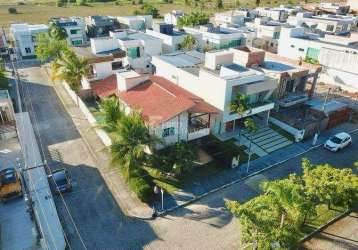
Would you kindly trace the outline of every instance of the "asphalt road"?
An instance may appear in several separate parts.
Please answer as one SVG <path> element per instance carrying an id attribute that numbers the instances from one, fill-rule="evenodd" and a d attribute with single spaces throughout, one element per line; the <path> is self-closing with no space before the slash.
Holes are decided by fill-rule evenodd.
<path id="1" fill-rule="evenodd" d="M 68 115 L 43 71 L 38 67 L 20 69 L 21 76 L 27 81 L 23 86 L 25 98 L 33 120 L 37 125 L 39 138 L 44 149 L 45 158 L 53 169 L 65 167 L 71 172 L 74 183 L 74 192 L 63 195 L 64 201 L 57 195 L 56 203 L 62 223 L 68 238 L 70 249 L 130 249 L 238 249 L 240 240 L 239 223 L 224 208 L 225 199 L 233 199 L 243 202 L 259 193 L 259 185 L 261 181 L 286 177 L 290 173 L 301 173 L 300 161 L 302 157 L 306 157 L 314 163 L 323 163 L 327 162 L 338 167 L 351 167 L 358 158 L 358 135 L 353 135 L 353 146 L 337 153 L 332 153 L 320 148 L 311 151 L 302 156 L 290 160 L 272 169 L 206 197 L 184 208 L 179 209 L 162 218 L 158 218 L 153 221 L 143 221 L 126 217 L 119 208 L 95 166 L 93 158 L 86 147 L 75 126 L 76 118 L 72 118 Z"/>

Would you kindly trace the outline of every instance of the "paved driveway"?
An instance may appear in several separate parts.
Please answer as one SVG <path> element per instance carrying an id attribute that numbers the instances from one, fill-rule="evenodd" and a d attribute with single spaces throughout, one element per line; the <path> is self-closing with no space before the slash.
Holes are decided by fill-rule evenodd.
<path id="1" fill-rule="evenodd" d="M 240 238 L 238 221 L 232 217 L 224 208 L 225 199 L 239 200 L 243 202 L 258 194 L 260 181 L 268 179 L 282 178 L 293 172 L 301 173 L 300 163 L 301 157 L 290 160 L 259 176 L 231 186 L 219 192 L 210 195 L 205 198 L 186 207 L 175 211 L 164 217 L 151 221 L 144 221 L 127 218 L 118 207 L 98 171 L 90 154 L 75 127 L 76 117 L 71 118 L 63 108 L 52 87 L 48 85 L 46 77 L 39 68 L 34 67 L 21 70 L 25 78 L 29 80 L 27 91 L 32 100 L 34 110 L 33 117 L 36 113 L 39 126 L 39 132 L 46 152 L 46 157 L 52 168 L 68 167 L 74 179 L 75 185 L 73 193 L 63 195 L 66 203 L 80 234 L 88 249 L 238 249 Z M 315 163 L 328 162 L 339 167 L 349 167 L 357 160 L 358 144 L 354 142 L 353 146 L 335 154 L 319 148 L 303 155 Z M 83 249 L 83 246 L 62 200 L 57 196 L 56 204 L 72 249 Z M 354 135 L 353 140 L 358 142 L 358 136 Z"/>

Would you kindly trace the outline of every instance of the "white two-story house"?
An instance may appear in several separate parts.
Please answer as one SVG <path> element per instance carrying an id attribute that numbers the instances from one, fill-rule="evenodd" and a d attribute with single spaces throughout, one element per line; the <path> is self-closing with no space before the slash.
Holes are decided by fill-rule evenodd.
<path id="1" fill-rule="evenodd" d="M 17 24 L 11 24 L 10 27 L 10 32 L 16 47 L 21 56 L 24 58 L 35 57 L 36 41 L 36 36 L 40 33 L 44 33 L 48 32 L 48 26 L 43 24 L 39 24 L 33 25 L 25 23 L 21 23 Z"/>
<path id="2" fill-rule="evenodd" d="M 81 46 L 86 44 L 87 42 L 86 28 L 86 24 L 83 18 L 79 17 L 71 17 L 67 18 L 52 18 L 52 22 L 56 23 L 57 25 L 65 30 L 67 34 L 67 38 L 66 39 L 69 44 L 73 46 Z"/>
<path id="3" fill-rule="evenodd" d="M 217 108 L 220 112 L 211 125 L 212 132 L 218 134 L 231 131 L 241 126 L 245 117 L 255 115 L 261 117 L 263 122 L 267 122 L 269 115 L 269 111 L 274 107 L 274 103 L 271 97 L 277 86 L 277 80 L 273 79 L 262 72 L 242 66 L 236 63 L 238 59 L 234 49 L 212 52 L 208 52 L 204 54 L 194 51 L 176 53 L 154 57 L 152 62 L 156 68 L 156 74 L 166 78 L 175 83 L 179 86 L 197 95 L 202 98 L 207 102 Z M 235 101 L 238 92 L 248 97 L 251 108 L 239 116 L 237 113 L 231 111 L 230 106 L 230 102 Z"/>

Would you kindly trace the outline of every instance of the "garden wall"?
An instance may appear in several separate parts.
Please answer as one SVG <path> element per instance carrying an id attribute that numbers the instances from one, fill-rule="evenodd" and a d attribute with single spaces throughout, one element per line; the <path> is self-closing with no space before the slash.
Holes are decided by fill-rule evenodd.
<path id="1" fill-rule="evenodd" d="M 81 99 L 74 91 L 70 89 L 69 85 L 65 82 L 63 82 L 64 87 L 68 93 L 75 103 L 77 103 L 80 109 L 90 124 L 94 126 L 97 126 L 97 122 L 95 118 Z M 112 142 L 110 138 L 106 132 L 102 129 L 98 128 L 94 128 L 95 131 L 98 136 L 102 142 L 105 146 L 109 146 L 113 143 Z"/>
<path id="2" fill-rule="evenodd" d="M 305 130 L 299 130 L 289 125 L 288 124 L 278 120 L 272 117 L 270 117 L 269 120 L 271 122 L 282 129 L 286 131 L 294 136 L 296 142 L 298 142 L 302 140 L 304 136 L 305 132 Z"/>

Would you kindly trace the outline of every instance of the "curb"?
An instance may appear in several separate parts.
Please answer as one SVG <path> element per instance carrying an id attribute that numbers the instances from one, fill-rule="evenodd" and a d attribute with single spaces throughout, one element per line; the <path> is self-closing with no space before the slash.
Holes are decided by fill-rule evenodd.
<path id="1" fill-rule="evenodd" d="M 266 171 L 274 168 L 278 165 L 279 165 L 299 156 L 307 153 L 322 146 L 325 143 L 321 143 L 321 144 L 314 146 L 313 146 L 306 150 L 291 157 L 273 164 L 267 167 L 253 173 L 249 174 L 249 175 L 218 187 L 200 195 L 196 196 L 196 197 L 181 204 L 158 213 L 158 216 L 164 216 L 168 213 L 180 208 L 185 207 L 209 195 L 217 192 L 222 190 L 235 184 L 246 180 L 247 179 Z M 358 132 L 358 129 L 354 129 L 350 131 L 347 133 L 353 134 L 357 132 Z"/>

